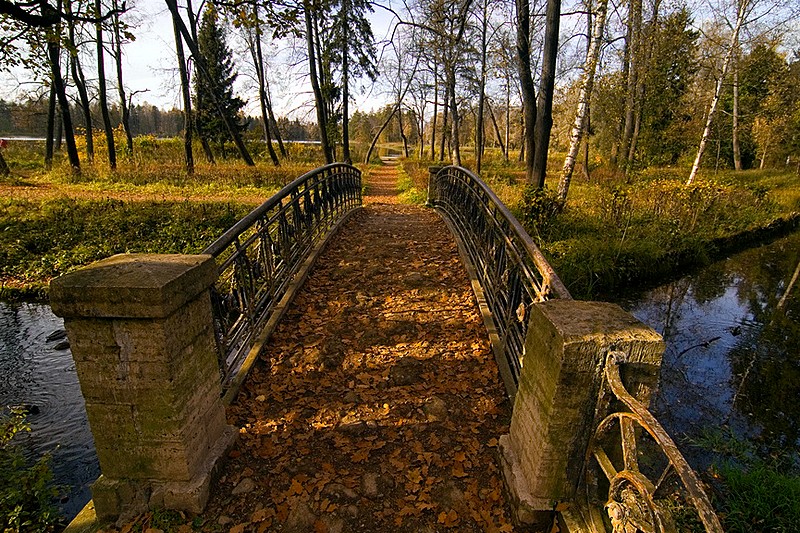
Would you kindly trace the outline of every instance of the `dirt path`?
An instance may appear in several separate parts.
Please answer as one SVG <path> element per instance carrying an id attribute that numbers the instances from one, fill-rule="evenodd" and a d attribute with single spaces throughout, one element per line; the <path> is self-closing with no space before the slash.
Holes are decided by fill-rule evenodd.
<path id="1" fill-rule="evenodd" d="M 496 454 L 497 438 L 508 431 L 509 407 L 470 286 L 453 240 L 440 218 L 432 210 L 399 204 L 396 195 L 397 169 L 386 167 L 372 173 L 364 208 L 347 223 L 318 261 L 315 270 L 249 376 L 235 403 L 227 409 L 229 422 L 240 428 L 240 439 L 225 464 L 224 473 L 201 520 L 206 531 L 360 532 L 511 531 Z"/>

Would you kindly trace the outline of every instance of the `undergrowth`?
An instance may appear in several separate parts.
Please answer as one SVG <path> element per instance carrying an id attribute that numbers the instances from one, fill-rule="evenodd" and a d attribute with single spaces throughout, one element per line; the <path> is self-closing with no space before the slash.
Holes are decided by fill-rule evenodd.
<path id="1" fill-rule="evenodd" d="M 128 202 L 110 199 L 97 201 L 62 198 L 40 202 L 8 199 L 0 201 L 0 279 L 6 287 L 22 287 L 46 283 L 52 278 L 89 263 L 119 253 L 199 253 L 249 211 L 251 207 L 226 203 L 187 202 Z"/>
<path id="2" fill-rule="evenodd" d="M 49 465 L 49 456 L 45 456 L 33 464 L 29 463 L 13 440 L 16 435 L 30 430 L 20 409 L 0 413 L 0 530 L 7 533 L 17 533 L 21 532 L 42 533 L 55 531 L 60 518 L 52 502 L 57 493 L 51 483 L 52 475 Z"/>

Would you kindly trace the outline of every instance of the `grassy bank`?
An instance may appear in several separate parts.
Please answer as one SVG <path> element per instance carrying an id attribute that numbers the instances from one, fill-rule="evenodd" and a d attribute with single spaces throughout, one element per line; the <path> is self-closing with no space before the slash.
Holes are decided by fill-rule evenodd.
<path id="1" fill-rule="evenodd" d="M 679 275 L 689 268 L 705 264 L 737 249 L 755 244 L 800 227 L 800 178 L 792 172 L 763 171 L 721 172 L 717 175 L 703 175 L 691 186 L 685 186 L 686 169 L 649 169 L 627 179 L 597 168 L 590 180 L 576 176 L 566 206 L 560 210 L 552 190 L 557 184 L 553 177 L 543 193 L 526 187 L 522 180 L 523 172 L 519 165 L 490 159 L 482 173 L 484 179 L 513 211 L 537 242 L 573 295 L 580 298 L 605 298 Z M 407 161 L 402 164 L 414 187 L 422 189 L 426 186 L 428 161 Z M 553 164 L 550 176 L 557 176 L 557 165 Z"/>
<path id="2" fill-rule="evenodd" d="M 62 198 L 41 201 L 21 200 L 0 200 L 0 279 L 2 283 L 0 298 L 42 297 L 50 279 L 91 262 L 119 253 L 199 253 L 252 208 L 243 204 L 202 202 L 97 200 Z"/>
<path id="3" fill-rule="evenodd" d="M 248 167 L 236 159 L 220 159 L 213 165 L 199 159 L 193 175 L 187 175 L 182 163 L 182 146 L 179 140 L 140 137 L 135 140 L 135 156 L 120 155 L 117 171 L 109 171 L 101 150 L 93 163 L 84 163 L 80 174 L 72 173 L 59 154 L 51 171 L 44 171 L 41 143 L 10 142 L 4 154 L 12 170 L 12 176 L 0 180 L 0 299 L 43 299 L 50 279 L 96 260 L 118 253 L 198 253 L 254 207 L 273 195 L 280 187 L 319 165 L 318 148 L 312 145 L 289 146 L 293 156 L 278 168 L 254 150 L 257 166 Z"/>

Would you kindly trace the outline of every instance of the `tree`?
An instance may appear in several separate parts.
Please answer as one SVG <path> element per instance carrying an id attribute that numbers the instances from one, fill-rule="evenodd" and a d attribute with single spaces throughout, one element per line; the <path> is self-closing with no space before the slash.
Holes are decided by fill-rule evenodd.
<path id="1" fill-rule="evenodd" d="M 113 127 L 111 123 L 107 99 L 105 71 L 104 45 L 102 21 L 95 22 L 96 32 L 97 66 L 98 72 L 98 90 L 99 104 L 103 121 L 107 145 L 109 165 L 112 170 L 116 170 L 116 153 Z M 101 0 L 95 0 L 95 11 L 100 14 L 102 6 Z"/>
<path id="2" fill-rule="evenodd" d="M 241 111 L 245 103 L 233 94 L 233 84 L 237 76 L 235 71 L 231 52 L 226 43 L 225 30 L 220 26 L 218 12 L 212 3 L 204 10 L 198 34 L 198 51 L 203 59 L 205 76 L 196 78 L 195 83 L 196 105 L 196 122 L 198 131 L 207 138 L 219 143 L 221 152 L 225 156 L 225 143 L 232 137 L 227 124 L 232 125 L 235 133 L 240 135 L 246 128 L 246 124 L 241 118 Z M 217 105 L 212 106 L 213 101 Z"/>
<path id="3" fill-rule="evenodd" d="M 375 81 L 377 75 L 376 58 L 376 52 L 371 25 L 366 14 L 373 11 L 369 2 L 365 0 L 342 0 L 339 15 L 334 22 L 333 32 L 334 42 L 338 42 L 341 49 L 342 127 L 343 160 L 347 163 L 351 163 L 352 159 L 350 154 L 349 117 L 350 83 L 351 79 L 366 75 L 370 80 Z"/>
<path id="4" fill-rule="evenodd" d="M 736 20 L 731 33 L 730 40 L 723 64 L 707 114 L 706 122 L 692 167 L 686 183 L 688 185 L 692 184 L 699 170 L 701 160 L 704 153 L 711 130 L 711 126 L 715 116 L 722 93 L 724 81 L 734 55 L 738 47 L 739 38 L 739 34 L 745 22 L 750 6 L 751 0 L 737 0 L 737 11 Z"/>
<path id="5" fill-rule="evenodd" d="M 533 160 L 533 183 L 538 188 L 544 188 L 549 147 L 550 135 L 553 121 L 552 116 L 556 63 L 558 50 L 561 4 L 561 0 L 547 0 L 545 33 L 539 94 L 537 101 L 536 120 L 534 132 L 534 154 L 529 155 Z"/>
<path id="6" fill-rule="evenodd" d="M 585 69 L 580 82 L 580 88 L 579 101 L 572 130 L 569 149 L 564 163 L 561 180 L 559 185 L 558 194 L 559 199 L 562 203 L 566 201 L 571 179 L 581 142 L 587 128 L 589 105 L 593 90 L 595 71 L 599 59 L 601 43 L 605 30 L 605 23 L 608 4 L 608 0 L 599 0 L 596 12 L 585 63 Z"/>

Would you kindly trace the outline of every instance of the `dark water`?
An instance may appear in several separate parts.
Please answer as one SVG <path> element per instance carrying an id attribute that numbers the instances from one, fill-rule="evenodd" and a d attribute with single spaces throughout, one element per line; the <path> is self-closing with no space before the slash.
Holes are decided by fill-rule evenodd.
<path id="1" fill-rule="evenodd" d="M 54 332 L 63 331 L 63 321 L 52 314 L 48 306 L 39 304 L 8 304 L 0 302 L 0 406 L 33 406 L 27 418 L 32 431 L 21 435 L 17 442 L 24 448 L 27 458 L 36 459 L 46 453 L 50 454 L 55 483 L 63 488 L 58 506 L 67 519 L 72 519 L 90 499 L 89 485 L 99 476 L 99 468 L 74 365 L 69 349 L 55 349 L 64 339 L 48 339 Z"/>
<path id="2" fill-rule="evenodd" d="M 691 440 L 717 433 L 732 435 L 753 445 L 760 453 L 767 454 L 777 449 L 796 450 L 800 443 L 800 279 L 790 288 L 790 282 L 800 262 L 800 233 L 766 245 L 743 252 L 679 280 L 620 302 L 622 306 L 663 335 L 667 344 L 661 373 L 660 388 L 650 407 L 697 469 L 706 466 L 711 456 L 688 444 Z"/>

